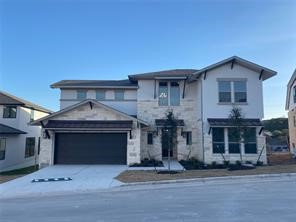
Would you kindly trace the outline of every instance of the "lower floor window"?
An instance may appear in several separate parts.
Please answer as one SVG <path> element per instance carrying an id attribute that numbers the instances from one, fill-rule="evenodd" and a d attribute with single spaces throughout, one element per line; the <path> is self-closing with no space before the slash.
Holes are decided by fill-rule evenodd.
<path id="1" fill-rule="evenodd" d="M 25 158 L 29 157 L 34 156 L 35 152 L 35 137 L 27 137 L 26 140 L 25 154 Z"/>
<path id="2" fill-rule="evenodd" d="M 256 154 L 257 152 L 256 134 L 256 128 L 248 128 L 248 130 L 246 130 L 245 135 L 245 139 L 244 137 L 245 143 L 245 153 L 248 154 Z"/>
<path id="3" fill-rule="evenodd" d="M 6 139 L 4 138 L 0 138 L 0 160 L 4 160 L 5 158 L 6 143 Z"/>
<path id="4" fill-rule="evenodd" d="M 186 132 L 186 145 L 192 145 L 192 132 Z"/>
<path id="5" fill-rule="evenodd" d="M 152 132 L 148 132 L 147 135 L 147 144 L 152 145 L 153 143 L 153 133 Z"/>
<path id="6" fill-rule="evenodd" d="M 224 132 L 224 128 L 219 128 L 217 127 L 212 129 L 213 152 L 214 153 L 224 153 L 225 151 L 225 146 L 228 145 L 228 153 L 231 154 L 239 154 L 244 147 L 244 153 L 247 154 L 255 154 L 257 153 L 256 132 L 256 128 L 254 127 L 249 127 L 242 131 L 240 136 L 240 133 L 236 128 L 232 127 L 227 128 Z M 225 145 L 224 137 L 228 138 L 228 144 L 226 143 Z M 243 143 L 241 143 L 241 135 L 243 135 Z"/>
<path id="7" fill-rule="evenodd" d="M 229 152 L 230 153 L 240 153 L 240 137 L 238 132 L 237 129 L 233 128 L 228 128 L 228 138 L 229 146 L 228 144 Z"/>
<path id="8" fill-rule="evenodd" d="M 213 145 L 213 153 L 225 153 L 225 149 L 224 134 L 224 128 L 214 128 L 212 129 Z"/>

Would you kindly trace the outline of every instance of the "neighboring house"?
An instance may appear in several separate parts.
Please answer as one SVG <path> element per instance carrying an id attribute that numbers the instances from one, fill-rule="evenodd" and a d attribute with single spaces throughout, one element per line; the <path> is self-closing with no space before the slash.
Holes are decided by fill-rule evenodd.
<path id="1" fill-rule="evenodd" d="M 34 165 L 37 160 L 40 142 L 41 126 L 30 126 L 30 122 L 43 117 L 51 113 L 52 112 L 42 107 L 14 96 L 0 90 L 0 171 L 5 171 Z"/>
<path id="2" fill-rule="evenodd" d="M 63 80 L 50 86 L 61 90 L 60 104 L 61 110 L 38 120 L 32 124 L 43 126 L 44 136 L 41 141 L 40 165 L 57 164 L 126 164 L 138 163 L 145 158 L 161 159 L 170 156 L 179 160 L 194 157 L 206 163 L 217 162 L 223 162 L 223 157 L 233 162 L 240 159 L 239 151 L 241 145 L 243 160 L 256 162 L 260 153 L 265 144 L 265 138 L 262 134 L 263 102 L 263 81 L 275 75 L 276 72 L 235 56 L 199 70 L 189 69 L 180 69 L 129 75 L 128 79 L 116 81 L 86 80 Z M 237 144 L 232 137 L 233 125 L 229 118 L 230 111 L 234 105 L 240 107 L 245 116 L 244 125 L 251 128 L 250 137 L 247 144 Z M 178 121 L 177 145 L 168 153 L 167 146 L 161 142 L 161 136 L 163 129 L 165 114 L 168 110 L 172 110 Z M 266 149 L 264 149 L 260 160 L 266 163 Z"/>
<path id="3" fill-rule="evenodd" d="M 293 153 L 296 152 L 296 68 L 287 86 L 286 106 L 286 110 L 288 111 L 288 116 L 289 134 L 290 151 Z"/>

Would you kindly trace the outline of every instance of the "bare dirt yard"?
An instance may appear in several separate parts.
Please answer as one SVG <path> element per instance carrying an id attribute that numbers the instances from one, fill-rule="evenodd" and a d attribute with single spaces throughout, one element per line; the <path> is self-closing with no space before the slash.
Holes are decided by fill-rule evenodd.
<path id="1" fill-rule="evenodd" d="M 230 171 L 226 169 L 220 169 L 198 170 L 189 170 L 185 171 L 175 174 L 158 174 L 154 171 L 125 171 L 116 177 L 119 181 L 126 183 L 136 182 L 157 181 L 165 180 L 186 179 L 198 178 L 213 177 L 234 176 L 249 175 L 283 173 L 296 173 L 296 164 L 288 164 L 284 165 L 261 166 L 251 170 L 240 170 Z"/>

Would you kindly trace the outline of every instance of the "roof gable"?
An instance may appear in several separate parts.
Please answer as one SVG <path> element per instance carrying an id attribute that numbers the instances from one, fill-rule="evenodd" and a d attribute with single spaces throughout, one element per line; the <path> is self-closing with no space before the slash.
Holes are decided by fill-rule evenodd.
<path id="1" fill-rule="evenodd" d="M 0 91 L 0 105 L 16 105 L 23 106 L 29 108 L 30 108 L 47 113 L 51 113 L 53 112 L 45 108 L 30 102 L 12 95 L 6 92 L 2 91 Z"/>
<path id="2" fill-rule="evenodd" d="M 262 66 L 249 61 L 241 58 L 237 56 L 233 56 L 231 57 L 216 63 L 208 66 L 202 69 L 195 73 L 194 74 L 190 80 L 192 81 L 200 77 L 202 75 L 201 74 L 205 73 L 210 70 L 214 69 L 227 64 L 231 64 L 232 67 L 234 64 L 238 64 L 244 67 L 254 71 L 258 73 L 258 78 L 262 78 L 264 80 L 268 79 L 277 74 L 277 72 Z"/>

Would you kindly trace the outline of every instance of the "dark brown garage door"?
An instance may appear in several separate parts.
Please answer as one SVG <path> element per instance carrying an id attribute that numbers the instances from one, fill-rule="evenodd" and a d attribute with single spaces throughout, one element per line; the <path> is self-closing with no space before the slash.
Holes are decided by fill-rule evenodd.
<path id="1" fill-rule="evenodd" d="M 55 164 L 126 164 L 127 146 L 127 133 L 55 133 Z"/>

